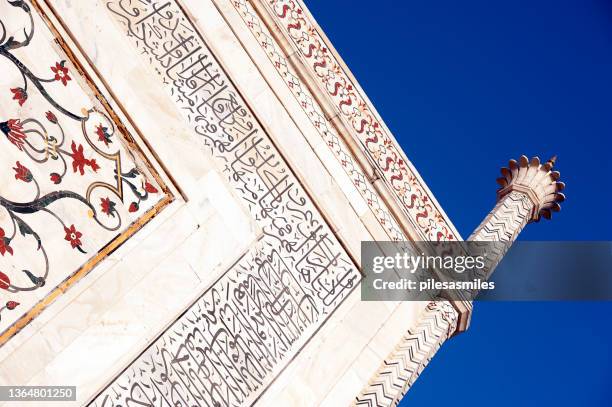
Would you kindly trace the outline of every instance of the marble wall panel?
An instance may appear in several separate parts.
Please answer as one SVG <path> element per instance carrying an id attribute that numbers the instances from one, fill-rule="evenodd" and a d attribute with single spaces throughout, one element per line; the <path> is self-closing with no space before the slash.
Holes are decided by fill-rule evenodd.
<path id="1" fill-rule="evenodd" d="M 4 344 L 52 302 L 137 231 L 172 200 L 171 193 L 109 104 L 69 47 L 35 2 L 1 0 L 0 5 L 0 148 L 0 345 Z"/>
<path id="2" fill-rule="evenodd" d="M 188 202 L 177 201 L 166 210 L 118 248 L 99 267 L 107 268 L 102 278 L 90 282 L 91 274 L 30 325 L 30 340 L 8 352 L 0 349 L 0 384 L 77 384 L 78 402 L 69 405 L 126 405 L 152 402 L 163 405 L 180 401 L 203 405 L 216 401 L 224 405 L 294 401 L 300 384 L 309 387 L 308 400 L 317 403 L 339 386 L 334 380 L 320 384 L 320 372 L 340 378 L 354 362 L 367 372 L 374 363 L 357 361 L 366 343 L 382 336 L 397 337 L 419 313 L 407 309 L 397 321 L 389 322 L 398 307 L 361 303 L 356 289 L 359 277 L 349 253 L 357 253 L 351 242 L 370 238 L 359 218 L 372 213 L 321 136 L 307 126 L 292 125 L 296 113 L 281 109 L 297 100 L 273 94 L 251 61 L 222 18 L 215 15 L 213 1 L 113 1 L 77 2 L 66 0 L 43 3 L 43 10 L 51 9 L 97 70 L 137 126 Z M 319 144 L 305 142 L 307 131 L 312 131 Z M 343 175 L 349 183 L 343 187 L 338 181 Z M 376 217 L 371 221 L 385 234 Z M 88 352 L 96 353 L 83 363 Z M 326 363 L 337 356 L 337 363 Z"/>
<path id="3" fill-rule="evenodd" d="M 357 285 L 359 274 L 352 261 L 323 218 L 319 211 L 212 52 L 177 2 L 123 2 L 106 1 L 107 8 L 145 63 L 158 75 L 159 83 L 183 114 L 195 137 L 199 138 L 262 231 L 262 238 L 231 267 L 187 310 L 163 333 L 159 336 L 92 401 L 94 405 L 108 406 L 134 402 L 146 403 L 239 405 L 253 401 Z"/>

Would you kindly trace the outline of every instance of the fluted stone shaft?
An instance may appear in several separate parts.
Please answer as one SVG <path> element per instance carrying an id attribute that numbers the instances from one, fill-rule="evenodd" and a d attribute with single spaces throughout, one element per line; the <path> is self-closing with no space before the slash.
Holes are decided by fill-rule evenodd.
<path id="1" fill-rule="evenodd" d="M 537 221 L 542 217 L 550 219 L 551 213 L 560 209 L 559 203 L 566 198 L 560 191 L 564 188 L 564 184 L 558 181 L 559 173 L 552 170 L 555 157 L 542 165 L 536 156 L 530 160 L 523 155 L 519 161 L 511 160 L 508 168 L 502 168 L 501 172 L 503 176 L 496 181 L 500 184 L 497 204 L 471 235 L 468 240 L 486 242 L 502 242 L 502 245 L 493 245 L 494 252 L 487 254 L 486 271 L 492 272 L 525 226 L 531 221 Z M 447 339 L 455 333 L 459 316 L 457 310 L 447 301 L 440 299 L 428 304 L 416 327 L 407 331 L 370 380 L 353 402 L 354 406 L 384 407 L 397 405 L 418 377 L 435 353 Z"/>

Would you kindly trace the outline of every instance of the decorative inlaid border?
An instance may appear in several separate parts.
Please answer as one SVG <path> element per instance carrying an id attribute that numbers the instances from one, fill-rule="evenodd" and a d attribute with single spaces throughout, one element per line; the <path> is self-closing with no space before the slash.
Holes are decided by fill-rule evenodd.
<path id="1" fill-rule="evenodd" d="M 101 213 L 116 219 L 119 215 L 115 208 L 116 204 L 106 198 L 99 209 L 94 207 L 90 195 L 95 188 L 105 188 L 120 197 L 124 196 L 121 184 L 126 183 L 135 199 L 130 205 L 129 212 L 138 212 L 140 202 L 147 199 L 148 194 L 162 194 L 160 198 L 133 221 L 120 233 L 107 243 L 76 270 L 69 275 L 0 334 L 0 346 L 2 346 L 39 315 L 57 298 L 85 276 L 99 263 L 138 231 L 174 200 L 174 196 L 160 175 L 130 134 L 121 120 L 85 68 L 37 0 L 15 2 L 11 4 L 27 13 L 32 12 L 38 15 L 71 66 L 70 73 L 63 61 L 51 69 L 56 74 L 53 80 L 61 82 L 65 86 L 77 75 L 86 83 L 87 89 L 103 107 L 104 111 L 93 108 L 88 111 L 82 110 L 84 117 L 80 118 L 54 101 L 53 97 L 45 93 L 44 86 L 38 82 L 50 82 L 33 75 L 25 65 L 8 55 L 8 59 L 13 61 L 22 72 L 24 81 L 34 83 L 38 90 L 57 111 L 75 120 L 80 120 L 84 135 L 87 119 L 94 114 L 102 115 L 108 122 L 108 127 L 99 127 L 98 131 L 99 142 L 109 146 L 116 137 L 121 137 L 127 151 L 136 155 L 143 169 L 154 179 L 153 184 L 145 183 L 139 171 L 135 167 L 129 174 L 121 172 L 120 158 L 118 154 L 109 154 L 91 144 L 92 148 L 102 157 L 116 162 L 118 188 L 104 182 L 95 182 L 88 188 L 87 197 L 80 197 L 79 194 L 63 191 L 49 194 L 60 200 L 65 195 L 78 200 L 90 207 L 90 216 L 97 217 Z M 55 154 L 62 159 L 59 144 L 53 142 L 43 124 L 34 119 L 18 120 L 18 126 L 8 126 L 11 133 L 6 135 L 11 142 L 18 141 L 16 145 L 22 153 L 31 147 L 28 140 L 35 135 L 42 134 L 47 143 L 47 158 Z M 71 160 L 74 172 L 80 171 L 81 176 L 89 166 L 95 173 L 99 167 L 95 160 L 82 157 L 83 146 L 77 147 L 73 141 Z M 81 233 L 72 226 L 64 226 L 68 245 L 83 252 L 80 241 Z M 16 179 L 29 183 L 36 182 L 29 168 L 18 162 Z M 24 236 L 31 235 L 41 243 L 38 234 L 22 221 L 17 220 L 20 233 Z M 62 116 L 47 111 L 46 119 L 50 124 L 61 127 Z M 18 87 L 19 95 L 13 91 L 20 106 L 27 102 L 29 96 L 24 89 Z M 3 272 L 2 277 L 3 288 L 9 292 L 18 292 Z M 51 173 L 51 181 L 61 187 L 64 180 L 63 174 Z M 28 273 L 31 281 L 41 286 L 46 282 L 32 273 Z M 18 46 L 26 46 L 30 43 L 27 38 L 35 34 L 32 26 L 32 33 L 26 35 L 26 42 L 14 44 Z M 46 200 L 38 205 L 51 215 L 51 210 L 44 208 L 48 204 Z M 142 186 L 130 185 L 130 177 L 135 181 L 142 182 Z M 31 122 L 43 130 L 25 128 Z M 13 210 L 18 211 L 24 210 L 19 203 Z M 10 310 L 15 307 L 3 307 Z M 12 45 L 8 44 L 7 52 Z"/>
<path id="2" fill-rule="evenodd" d="M 422 234 L 421 239 L 435 241 L 460 239 L 448 222 L 413 168 L 408 163 L 403 152 L 377 116 L 369 103 L 344 69 L 341 62 L 330 48 L 302 4 L 300 0 L 253 0 L 251 1 L 264 4 L 269 14 L 276 22 L 311 73 L 311 77 L 319 84 L 319 88 L 332 100 L 340 117 L 349 124 L 353 135 L 360 143 L 363 149 L 371 159 L 417 231 Z M 249 10 L 246 23 L 250 30 L 256 32 L 263 24 L 254 11 Z M 245 17 L 245 2 L 237 0 L 231 3 Z M 265 51 L 271 43 L 261 41 Z M 283 54 L 277 51 L 275 56 Z M 294 86 L 288 81 L 288 86 Z"/>
<path id="3" fill-rule="evenodd" d="M 318 133 L 359 192 L 378 221 L 380 225 L 384 228 L 391 240 L 402 241 L 407 239 L 397 222 L 377 193 L 364 173 L 352 156 L 337 131 L 326 117 L 320 106 L 314 99 L 311 93 L 303 83 L 298 74 L 285 57 L 266 25 L 262 22 L 248 0 L 233 0 L 232 3 L 253 35 L 268 57 L 271 63 L 277 71 L 311 122 Z"/>
<path id="4" fill-rule="evenodd" d="M 455 331 L 458 319 L 458 314 L 450 304 L 442 299 L 428 304 L 416 327 L 409 329 L 403 336 L 394 349 L 386 358 L 374 375 L 353 402 L 352 406 L 382 407 L 397 406 L 402 399 L 435 354 L 442 345 Z"/>

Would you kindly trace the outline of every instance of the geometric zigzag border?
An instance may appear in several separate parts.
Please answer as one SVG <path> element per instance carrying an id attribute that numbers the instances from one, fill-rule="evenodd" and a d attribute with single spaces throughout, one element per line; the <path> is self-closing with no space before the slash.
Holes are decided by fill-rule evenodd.
<path id="1" fill-rule="evenodd" d="M 458 319 L 458 313 L 449 302 L 442 299 L 429 303 L 415 328 L 407 331 L 397 345 L 353 402 L 353 406 L 383 407 L 396 406 L 401 400 L 442 344 L 455 332 Z"/>
<path id="2" fill-rule="evenodd" d="M 429 303 L 415 328 L 407 331 L 397 345 L 353 402 L 353 406 L 383 407 L 394 406 L 398 404 L 440 347 L 456 330 L 459 315 L 450 303 L 441 299 Z M 506 242 L 505 246 L 496 247 L 496 252 L 492 257 L 494 264 L 489 264 L 489 273 L 493 270 L 517 236 L 530 219 L 533 202 L 523 193 L 513 191 L 501 199 L 470 237 L 470 241 L 491 241 Z"/>

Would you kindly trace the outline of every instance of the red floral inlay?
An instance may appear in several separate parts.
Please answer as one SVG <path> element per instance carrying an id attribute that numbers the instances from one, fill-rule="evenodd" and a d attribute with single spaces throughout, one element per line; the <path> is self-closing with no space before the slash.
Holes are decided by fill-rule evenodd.
<path id="1" fill-rule="evenodd" d="M 51 173 L 50 175 L 50 179 L 54 184 L 58 184 L 60 183 L 62 179 L 60 175 L 57 173 Z"/>
<path id="2" fill-rule="evenodd" d="M 15 175 L 15 179 L 20 180 L 21 180 L 28 183 L 32 181 L 33 177 L 31 172 L 28 168 L 24 166 L 18 161 L 16 163 L 16 167 L 13 167 L 13 171 L 14 169 L 16 173 Z"/>
<path id="3" fill-rule="evenodd" d="M 104 125 L 100 124 L 96 127 L 95 131 L 98 136 L 98 140 L 102 142 L 107 146 L 112 142 L 110 133 L 108 132 L 108 128 L 103 126 Z"/>
<path id="4" fill-rule="evenodd" d="M 17 100 L 20 106 L 24 104 L 28 97 L 27 92 L 22 88 L 12 88 L 10 89 L 13 94 L 13 100 Z"/>
<path id="5" fill-rule="evenodd" d="M 100 168 L 97 164 L 95 159 L 85 159 L 83 151 L 83 146 L 79 144 L 78 148 L 74 140 L 71 145 L 72 152 L 71 156 L 73 160 L 72 167 L 73 165 L 73 171 L 75 172 L 79 171 L 81 175 L 84 175 L 84 167 L 89 166 L 95 173 Z"/>
<path id="6" fill-rule="evenodd" d="M 145 182 L 144 188 L 146 192 L 151 193 L 158 193 L 158 192 L 157 188 L 153 186 L 153 185 L 148 182 Z"/>
<path id="7" fill-rule="evenodd" d="M 8 289 L 10 285 L 10 281 L 9 277 L 5 274 L 1 272 L 0 273 L 0 289 Z"/>
<path id="8" fill-rule="evenodd" d="M 51 69 L 55 74 L 54 79 L 63 83 L 64 86 L 66 86 L 67 82 L 71 80 L 70 76 L 68 74 L 68 68 L 64 67 L 65 61 L 61 61 L 56 63 L 55 67 L 51 67 Z"/>
<path id="9" fill-rule="evenodd" d="M 15 301 L 8 301 L 5 306 L 8 310 L 12 310 L 16 308 L 16 307 L 21 304 Z"/>
<path id="10" fill-rule="evenodd" d="M 55 114 L 50 111 L 47 111 L 46 113 L 46 117 L 48 121 L 54 124 L 57 124 L 58 121 L 56 116 L 55 115 Z"/>
<path id="11" fill-rule="evenodd" d="M 15 145 L 19 150 L 23 150 L 24 141 L 27 137 L 23 131 L 21 123 L 19 119 L 10 119 L 6 122 L 0 123 L 0 131 L 2 131 L 11 143 Z"/>
<path id="12" fill-rule="evenodd" d="M 114 216 L 115 206 L 116 204 L 107 197 L 105 198 L 101 198 L 101 206 L 102 212 L 108 215 L 109 216 Z"/>
<path id="13" fill-rule="evenodd" d="M 65 236 L 65 240 L 70 242 L 72 248 L 76 248 L 82 244 L 80 240 L 81 236 L 82 238 L 82 233 L 76 230 L 75 226 L 71 225 L 69 228 L 67 227 L 64 228 L 66 234 Z"/>
<path id="14" fill-rule="evenodd" d="M 9 238 L 5 236 L 5 232 L 0 226 L 0 253 L 3 257 L 7 251 L 10 255 L 13 255 L 13 250 L 10 246 L 10 240 Z"/>
<path id="15" fill-rule="evenodd" d="M 129 212 L 133 213 L 134 212 L 138 211 L 139 207 L 138 203 L 134 202 L 132 202 L 129 207 Z"/>

